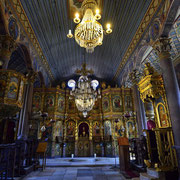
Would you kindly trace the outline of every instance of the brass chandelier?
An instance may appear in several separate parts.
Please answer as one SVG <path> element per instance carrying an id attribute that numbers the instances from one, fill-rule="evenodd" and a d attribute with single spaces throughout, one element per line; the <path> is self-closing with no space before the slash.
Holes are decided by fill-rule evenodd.
<path id="1" fill-rule="evenodd" d="M 88 78 L 88 75 L 93 73 L 93 71 L 91 70 L 87 70 L 86 68 L 86 64 L 84 63 L 81 70 L 76 70 L 76 73 L 81 75 L 77 83 L 72 79 L 68 81 L 68 85 L 71 89 L 72 88 L 70 92 L 70 97 L 74 96 L 77 109 L 82 113 L 85 118 L 87 117 L 87 113 L 92 110 L 96 100 L 101 97 L 99 88 L 97 92 L 97 88 L 100 83 L 96 80 L 92 80 Z"/>
<path id="2" fill-rule="evenodd" d="M 82 22 L 79 17 L 79 13 L 76 13 L 75 15 L 74 22 L 78 24 L 75 28 L 74 36 L 77 43 L 82 47 L 84 47 L 88 53 L 92 53 L 93 52 L 95 47 L 98 46 L 102 45 L 103 37 L 103 29 L 102 25 L 97 21 L 101 19 L 101 17 L 97 3 L 95 0 L 84 0 L 82 3 L 81 7 L 83 14 Z M 106 33 L 109 34 L 112 32 L 111 26 L 112 25 L 108 24 L 107 25 Z M 72 38 L 73 36 L 73 35 L 70 29 L 69 32 L 67 35 L 68 38 Z"/>

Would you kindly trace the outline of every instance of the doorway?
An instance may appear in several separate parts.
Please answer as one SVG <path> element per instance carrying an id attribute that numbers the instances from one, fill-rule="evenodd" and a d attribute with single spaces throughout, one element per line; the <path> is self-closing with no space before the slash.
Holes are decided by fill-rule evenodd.
<path id="1" fill-rule="evenodd" d="M 86 123 L 82 123 L 79 125 L 78 134 L 78 156 L 81 157 L 86 157 L 90 156 L 90 149 L 89 134 L 89 125 Z"/>

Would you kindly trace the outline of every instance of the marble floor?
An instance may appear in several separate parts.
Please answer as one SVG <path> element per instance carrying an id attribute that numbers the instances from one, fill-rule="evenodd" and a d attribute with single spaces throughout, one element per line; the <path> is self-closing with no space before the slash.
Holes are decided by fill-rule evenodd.
<path id="1" fill-rule="evenodd" d="M 46 169 L 44 171 L 40 170 L 34 171 L 29 174 L 25 177 L 24 176 L 23 180 L 125 180 L 125 179 L 118 169 L 114 169 L 110 166 L 96 167 L 89 167 L 85 166 L 83 167 L 46 167 Z"/>

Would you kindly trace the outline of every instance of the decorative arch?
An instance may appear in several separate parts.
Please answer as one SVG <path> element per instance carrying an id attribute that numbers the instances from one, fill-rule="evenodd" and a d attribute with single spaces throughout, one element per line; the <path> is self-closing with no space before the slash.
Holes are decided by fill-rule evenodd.
<path id="1" fill-rule="evenodd" d="M 20 72 L 24 74 L 25 74 L 29 71 L 27 70 L 31 70 L 33 69 L 32 64 L 31 57 L 30 59 L 30 54 L 26 46 L 22 44 L 20 44 L 19 42 L 18 47 L 12 54 L 10 58 L 10 60 L 8 64 L 8 69 L 17 70 L 15 71 Z"/>

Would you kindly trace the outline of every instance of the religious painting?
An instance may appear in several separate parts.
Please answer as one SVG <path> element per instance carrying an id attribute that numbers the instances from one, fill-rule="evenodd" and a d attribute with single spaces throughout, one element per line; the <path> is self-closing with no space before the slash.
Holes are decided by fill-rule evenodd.
<path id="1" fill-rule="evenodd" d="M 0 97 L 4 97 L 6 84 L 7 79 L 7 75 L 3 74 L 5 75 L 1 75 L 0 78 Z"/>
<path id="2" fill-rule="evenodd" d="M 11 37 L 15 40 L 18 38 L 19 34 L 19 29 L 15 18 L 11 17 L 10 16 L 8 27 L 9 33 Z"/>
<path id="3" fill-rule="evenodd" d="M 111 134 L 111 122 L 109 121 L 105 121 L 104 124 L 104 130 L 105 136 L 110 136 Z"/>
<path id="4" fill-rule="evenodd" d="M 18 101 L 22 102 L 23 93 L 24 85 L 24 81 L 21 81 L 19 90 L 19 94 Z"/>
<path id="5" fill-rule="evenodd" d="M 76 136 L 75 135 L 75 122 L 73 121 L 68 121 L 67 124 L 67 136 L 72 137 Z"/>
<path id="6" fill-rule="evenodd" d="M 126 122 L 127 136 L 129 139 L 135 138 L 135 125 L 133 121 L 131 120 L 130 120 Z"/>
<path id="7" fill-rule="evenodd" d="M 116 123 L 117 122 L 114 122 L 115 132 L 115 136 L 118 137 L 123 137 L 124 135 L 125 130 L 123 120 L 122 119 L 118 119 L 120 120 Z"/>
<path id="8" fill-rule="evenodd" d="M 65 105 L 65 101 L 64 97 L 60 96 L 58 98 L 58 110 L 59 112 L 63 112 L 64 110 Z"/>
<path id="9" fill-rule="evenodd" d="M 79 126 L 79 134 L 78 132 L 79 137 L 82 137 L 84 138 L 87 137 L 85 138 L 89 137 L 89 127 L 87 123 L 81 123 Z"/>
<path id="10" fill-rule="evenodd" d="M 54 129 L 54 137 L 59 136 L 57 137 L 61 136 L 62 138 L 63 134 L 63 128 L 62 121 L 56 121 Z"/>
<path id="11" fill-rule="evenodd" d="M 38 94 L 34 94 L 33 99 L 33 111 L 37 111 L 36 112 L 40 111 L 41 107 L 41 96 Z"/>
<path id="12" fill-rule="evenodd" d="M 16 99 L 17 95 L 18 87 L 18 78 L 14 77 L 11 77 L 10 79 L 10 83 L 9 84 L 7 97 L 11 99 Z"/>
<path id="13" fill-rule="evenodd" d="M 123 109 L 122 102 L 122 98 L 120 97 L 122 96 L 116 95 L 112 97 L 112 101 L 113 111 L 117 111 L 116 112 L 118 111 L 122 111 Z"/>
<path id="14" fill-rule="evenodd" d="M 94 111 L 98 111 L 99 109 L 99 102 L 100 101 L 96 100 L 94 105 L 93 108 Z"/>
<path id="15" fill-rule="evenodd" d="M 158 20 L 157 22 L 156 20 L 151 27 L 150 30 L 150 34 L 153 41 L 154 41 L 158 38 L 160 29 L 159 24 Z"/>
<path id="16" fill-rule="evenodd" d="M 106 112 L 110 111 L 109 108 L 109 100 L 108 96 L 104 96 L 106 97 L 103 97 L 102 102 L 103 111 Z"/>
<path id="17" fill-rule="evenodd" d="M 73 155 L 74 153 L 75 148 L 74 143 L 67 143 L 65 144 L 66 146 L 65 150 L 66 149 L 65 153 L 66 151 L 66 157 L 71 157 L 72 153 Z"/>
<path id="18" fill-rule="evenodd" d="M 42 135 L 41 140 L 46 140 L 44 141 L 51 140 L 52 136 L 52 126 L 50 122 L 48 125 L 47 123 L 46 127 L 45 125 L 46 129 L 43 133 L 42 131 Z"/>
<path id="19" fill-rule="evenodd" d="M 109 142 L 105 144 L 105 147 L 106 157 L 112 157 L 112 146 L 111 142 Z"/>
<path id="20" fill-rule="evenodd" d="M 96 156 L 101 156 L 101 144 L 99 143 L 95 143 L 94 146 L 94 151 L 96 154 Z"/>
<path id="21" fill-rule="evenodd" d="M 45 105 L 47 109 L 48 110 L 53 108 L 54 106 L 54 96 L 52 95 L 47 95 L 45 99 Z"/>
<path id="22" fill-rule="evenodd" d="M 96 120 L 93 124 L 93 136 L 100 136 L 100 123 L 97 121 Z"/>
<path id="23" fill-rule="evenodd" d="M 68 110 L 70 111 L 74 111 L 75 107 L 75 105 L 74 98 L 73 100 L 69 100 L 68 103 Z"/>
<path id="24" fill-rule="evenodd" d="M 162 128 L 169 127 L 168 116 L 167 115 L 167 111 L 165 105 L 162 103 L 158 103 L 156 107 L 157 116 L 158 120 L 159 127 Z"/>
<path id="25" fill-rule="evenodd" d="M 56 143 L 55 148 L 55 156 L 57 156 L 61 155 L 61 152 L 60 149 L 61 151 L 60 144 Z"/>
<path id="26" fill-rule="evenodd" d="M 125 110 L 128 111 L 132 110 L 132 97 L 130 95 L 126 95 L 125 98 Z"/>

